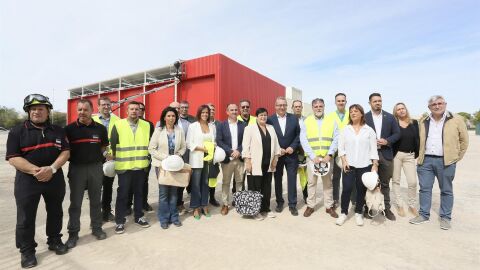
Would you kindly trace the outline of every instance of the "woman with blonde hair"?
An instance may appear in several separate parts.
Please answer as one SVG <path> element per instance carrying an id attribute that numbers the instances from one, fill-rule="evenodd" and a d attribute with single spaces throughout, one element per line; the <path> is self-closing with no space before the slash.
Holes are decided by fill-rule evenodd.
<path id="1" fill-rule="evenodd" d="M 393 190 L 399 216 L 404 216 L 406 215 L 402 198 L 400 184 L 402 167 L 406 177 L 408 188 L 408 208 L 410 213 L 414 216 L 418 216 L 418 212 L 416 208 L 417 177 L 416 174 L 416 163 L 415 159 L 419 156 L 419 129 L 417 120 L 412 120 L 405 104 L 400 102 L 393 107 L 393 114 L 399 124 L 401 132 L 401 138 L 392 146 L 394 154 L 392 182 Z"/>

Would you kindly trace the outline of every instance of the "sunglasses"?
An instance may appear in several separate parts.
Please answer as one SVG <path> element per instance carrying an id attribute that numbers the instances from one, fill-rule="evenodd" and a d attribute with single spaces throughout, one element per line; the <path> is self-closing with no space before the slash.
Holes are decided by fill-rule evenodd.
<path id="1" fill-rule="evenodd" d="M 250 106 L 241 106 L 242 109 L 246 109 L 250 108 Z"/>

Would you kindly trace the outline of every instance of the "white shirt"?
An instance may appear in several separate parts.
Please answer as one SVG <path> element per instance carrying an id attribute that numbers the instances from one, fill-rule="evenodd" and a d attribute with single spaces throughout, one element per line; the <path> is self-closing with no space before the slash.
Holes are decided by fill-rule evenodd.
<path id="1" fill-rule="evenodd" d="M 343 130 L 340 135 L 339 141 L 338 152 L 339 156 L 346 156 L 346 159 L 349 165 L 358 168 L 364 168 L 372 164 L 372 160 L 378 160 L 379 158 L 377 148 L 376 136 L 375 132 L 372 128 L 365 124 L 360 130 L 358 134 L 356 134 L 354 129 L 351 125 L 347 125 Z"/>
<path id="2" fill-rule="evenodd" d="M 232 146 L 232 150 L 237 150 L 238 146 L 238 123 L 237 121 L 233 122 L 229 119 L 228 119 L 230 134 L 231 132 Z"/>
<path id="3" fill-rule="evenodd" d="M 426 141 L 426 149 L 425 154 L 430 155 L 441 156 L 445 155 L 443 153 L 443 140 L 442 136 L 443 132 L 443 128 L 446 117 L 446 113 L 444 113 L 442 117 L 438 122 L 434 120 L 434 119 L 430 113 L 429 129 L 428 134 Z"/>
<path id="4" fill-rule="evenodd" d="M 382 125 L 383 115 L 382 110 L 379 115 L 376 115 L 372 110 L 372 116 L 375 128 L 376 136 L 377 139 L 380 139 L 381 137 Z"/>
<path id="5" fill-rule="evenodd" d="M 282 118 L 281 116 L 277 114 L 278 121 L 282 132 L 282 135 L 285 135 L 286 124 L 287 114 L 285 114 Z"/>

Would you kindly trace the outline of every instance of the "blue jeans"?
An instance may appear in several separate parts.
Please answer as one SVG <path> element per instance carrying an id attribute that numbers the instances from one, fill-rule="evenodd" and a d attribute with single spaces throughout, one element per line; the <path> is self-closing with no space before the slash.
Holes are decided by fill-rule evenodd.
<path id="1" fill-rule="evenodd" d="M 190 208 L 194 209 L 201 207 L 206 207 L 208 204 L 209 195 L 208 178 L 208 163 L 204 162 L 203 168 L 192 168 L 191 185 L 191 197 Z"/>
<path id="2" fill-rule="evenodd" d="M 453 191 L 453 181 L 455 173 L 456 164 L 445 166 L 443 161 L 443 157 L 436 157 L 426 156 L 422 165 L 418 165 L 417 170 L 420 188 L 419 195 L 419 199 L 420 207 L 419 214 L 429 220 L 432 197 L 432 190 L 435 179 L 437 177 L 439 186 L 441 193 L 440 211 L 439 214 L 441 218 L 451 220 L 451 214 L 454 200 Z"/>
<path id="3" fill-rule="evenodd" d="M 161 224 L 168 224 L 180 221 L 179 220 L 179 216 L 178 211 L 176 206 L 177 200 L 177 187 L 173 186 L 163 185 L 159 184 L 159 208 L 157 213 L 158 219 Z"/>

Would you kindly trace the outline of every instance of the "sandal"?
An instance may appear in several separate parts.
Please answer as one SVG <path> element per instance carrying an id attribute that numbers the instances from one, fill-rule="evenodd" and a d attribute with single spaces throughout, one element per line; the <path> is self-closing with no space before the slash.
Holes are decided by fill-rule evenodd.
<path id="1" fill-rule="evenodd" d="M 200 214 L 199 210 L 198 208 L 194 210 L 193 215 L 196 220 L 200 220 L 201 215 Z"/>
<path id="2" fill-rule="evenodd" d="M 202 209 L 203 214 L 207 217 L 211 217 L 211 213 L 210 215 L 208 208 L 206 207 Z"/>

